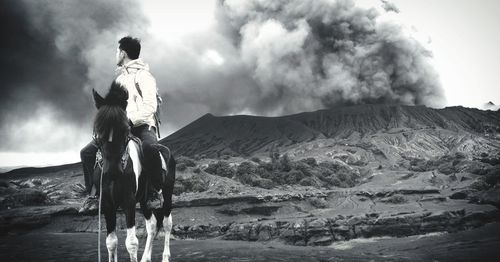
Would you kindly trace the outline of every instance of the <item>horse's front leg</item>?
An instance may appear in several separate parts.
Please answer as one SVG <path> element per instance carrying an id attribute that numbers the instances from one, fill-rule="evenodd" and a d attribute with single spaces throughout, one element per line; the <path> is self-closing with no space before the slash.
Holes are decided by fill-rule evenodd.
<path id="1" fill-rule="evenodd" d="M 152 251 L 152 247 L 153 241 L 157 233 L 157 221 L 155 216 L 152 212 L 152 211 L 147 205 L 144 200 L 144 202 L 141 202 L 141 208 L 143 213 L 145 217 L 147 236 L 146 244 L 145 246 L 143 255 L 141 259 L 141 262 L 149 262 L 151 261 Z"/>
<path id="2" fill-rule="evenodd" d="M 170 256 L 171 256 L 170 251 L 170 236 L 172 228 L 172 215 L 170 214 L 169 216 L 164 218 L 163 222 L 163 226 L 165 233 L 164 247 L 163 256 L 163 262 L 169 262 Z"/>
<path id="3" fill-rule="evenodd" d="M 108 250 L 108 254 L 109 262 L 118 262 L 117 254 L 117 250 L 118 240 L 115 230 L 116 230 L 116 210 L 110 210 L 112 208 L 110 208 L 105 213 L 106 226 L 107 232 L 106 245 Z"/>
<path id="4" fill-rule="evenodd" d="M 127 250 L 130 256 L 130 258 L 131 262 L 137 262 L 138 240 L 136 235 L 135 220 L 135 197 L 132 204 L 131 202 L 126 209 L 125 207 L 126 213 L 127 233 L 126 242 L 125 240 Z"/>
<path id="5" fill-rule="evenodd" d="M 171 256 L 170 251 L 170 237 L 172 229 L 172 195 L 174 187 L 175 179 L 175 161 L 171 156 L 168 169 L 169 169 L 167 179 L 162 191 L 163 198 L 164 200 L 162 208 L 162 214 L 164 217 L 163 222 L 163 226 L 165 233 L 164 247 L 163 256 L 163 262 L 169 262 L 170 256 Z"/>

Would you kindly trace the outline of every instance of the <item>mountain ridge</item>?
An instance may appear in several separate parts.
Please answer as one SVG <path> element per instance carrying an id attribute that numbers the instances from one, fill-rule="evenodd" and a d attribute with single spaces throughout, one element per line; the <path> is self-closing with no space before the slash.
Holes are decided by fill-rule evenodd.
<path id="1" fill-rule="evenodd" d="M 468 133 L 492 137 L 496 137 L 500 130 L 500 110 L 494 111 L 456 106 L 439 109 L 430 108 L 425 106 L 412 106 L 389 104 L 368 104 L 366 105 L 338 106 L 333 108 L 282 116 L 272 117 L 243 115 L 223 116 L 215 116 L 209 112 L 159 142 L 172 148 L 176 154 L 191 156 L 198 154 L 214 157 L 226 154 L 249 156 L 257 152 L 263 151 L 274 143 L 280 146 L 289 145 L 321 139 L 346 138 L 357 132 L 362 137 L 379 132 L 384 132 L 391 129 L 410 129 L 414 130 L 429 129 L 444 129 L 459 133 Z"/>

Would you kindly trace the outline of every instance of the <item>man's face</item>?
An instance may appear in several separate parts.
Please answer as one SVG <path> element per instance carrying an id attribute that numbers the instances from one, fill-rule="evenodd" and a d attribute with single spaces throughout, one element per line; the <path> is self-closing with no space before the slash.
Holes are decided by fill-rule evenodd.
<path id="1" fill-rule="evenodd" d="M 121 66 L 123 64 L 124 56 L 124 51 L 119 48 L 117 48 L 116 55 L 116 62 L 118 66 Z"/>

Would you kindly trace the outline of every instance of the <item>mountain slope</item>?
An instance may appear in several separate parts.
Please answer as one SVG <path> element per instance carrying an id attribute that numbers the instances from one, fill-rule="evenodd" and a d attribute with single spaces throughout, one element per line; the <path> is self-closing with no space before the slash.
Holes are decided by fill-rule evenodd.
<path id="1" fill-rule="evenodd" d="M 459 134 L 470 134 L 492 138 L 497 138 L 500 131 L 500 111 L 485 111 L 471 108 L 457 107 L 449 107 L 441 109 L 434 109 L 423 106 L 413 106 L 375 104 L 371 105 L 342 106 L 334 108 L 279 117 L 265 117 L 240 115 L 219 117 L 207 114 L 159 142 L 172 148 L 176 154 L 191 156 L 199 154 L 214 157 L 225 154 L 246 156 L 265 151 L 273 144 L 280 146 L 288 146 L 320 139 L 342 139 L 354 136 L 365 139 L 370 135 L 378 133 L 385 133 L 395 129 L 412 130 L 445 130 Z"/>

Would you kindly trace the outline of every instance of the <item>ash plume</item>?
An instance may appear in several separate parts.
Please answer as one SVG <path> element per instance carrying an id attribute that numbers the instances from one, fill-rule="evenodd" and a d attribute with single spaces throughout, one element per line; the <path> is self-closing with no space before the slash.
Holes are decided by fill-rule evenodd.
<path id="1" fill-rule="evenodd" d="M 240 52 L 241 58 L 258 86 L 258 102 L 250 107 L 257 112 L 273 112 L 283 114 L 348 104 L 383 103 L 394 103 L 408 105 L 423 105 L 438 107 L 443 103 L 443 92 L 436 73 L 431 64 L 432 55 L 423 45 L 406 33 L 400 25 L 379 19 L 380 14 L 377 10 L 357 7 L 352 0 L 329 1 L 323 0 L 234 1 L 227 0 L 219 3 L 218 18 L 222 25 L 222 30 Z"/>
<path id="2" fill-rule="evenodd" d="M 382 6 L 385 11 L 389 12 L 393 11 L 391 12 L 399 13 L 400 11 L 398 7 L 393 3 L 389 1 L 385 0 L 381 0 Z"/>

